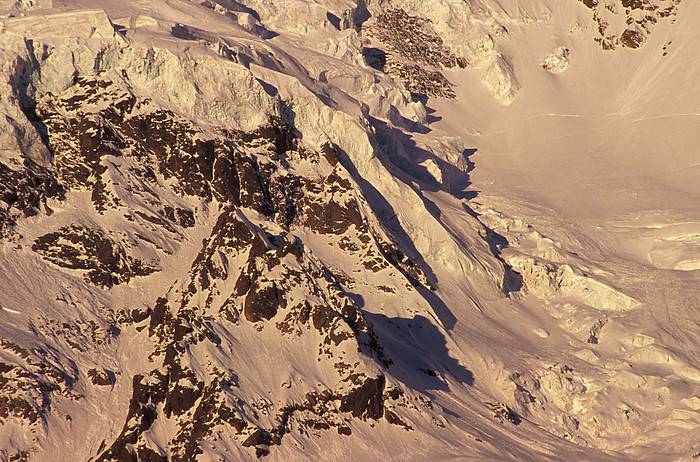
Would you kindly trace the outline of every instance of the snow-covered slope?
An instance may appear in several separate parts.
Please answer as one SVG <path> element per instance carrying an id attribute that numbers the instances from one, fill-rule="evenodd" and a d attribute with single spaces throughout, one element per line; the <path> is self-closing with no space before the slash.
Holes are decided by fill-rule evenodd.
<path id="1" fill-rule="evenodd" d="M 468 0 L 123 1 L 0 1 L 0 373 L 0 459 L 5 460 L 435 460 L 691 460 L 700 454 L 700 218 L 698 168 L 699 63 L 695 55 L 700 5 L 676 0 Z"/>

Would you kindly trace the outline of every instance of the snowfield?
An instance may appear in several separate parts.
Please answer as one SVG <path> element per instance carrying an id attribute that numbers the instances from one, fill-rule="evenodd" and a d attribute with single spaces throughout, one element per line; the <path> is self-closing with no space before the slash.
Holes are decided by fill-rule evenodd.
<path id="1" fill-rule="evenodd" d="M 0 6 L 0 460 L 182 461 L 199 460 L 604 460 L 693 461 L 700 457 L 700 160 L 700 4 L 689 0 L 172 0 L 107 2 L 103 0 L 10 0 Z"/>

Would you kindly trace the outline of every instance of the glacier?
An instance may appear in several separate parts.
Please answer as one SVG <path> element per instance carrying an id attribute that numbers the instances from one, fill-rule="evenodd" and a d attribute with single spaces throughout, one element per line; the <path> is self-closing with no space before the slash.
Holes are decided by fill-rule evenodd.
<path id="1" fill-rule="evenodd" d="M 0 364 L 0 459 L 5 460 L 176 460 L 694 460 L 700 453 L 700 310 L 700 221 L 698 168 L 699 64 L 695 51 L 700 7 L 686 0 L 537 0 L 281 0 L 41 1 L 0 1 Z"/>

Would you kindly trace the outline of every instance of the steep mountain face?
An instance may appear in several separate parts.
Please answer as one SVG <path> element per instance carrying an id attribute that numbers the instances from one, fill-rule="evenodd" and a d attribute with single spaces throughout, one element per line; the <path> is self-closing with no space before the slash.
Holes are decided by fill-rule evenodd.
<path id="1" fill-rule="evenodd" d="M 555 460 L 696 457 L 699 421 L 698 316 L 686 307 L 699 294 L 693 258 L 685 256 L 678 271 L 652 270 L 618 256 L 577 228 L 557 222 L 556 214 L 470 189 L 474 129 L 450 130 L 448 118 L 470 110 L 464 94 L 468 84 L 497 108 L 515 107 L 522 87 L 507 41 L 511 28 L 539 28 L 554 10 L 546 1 L 514 13 L 516 2 L 390 1 L 182 1 L 160 2 L 1 2 L 0 175 L 0 455 L 3 460 L 215 460 L 480 459 Z M 604 27 L 590 48 L 638 47 L 651 36 L 652 25 L 683 14 L 678 2 L 622 2 L 628 30 L 611 33 Z M 563 45 L 534 67 L 549 78 L 569 70 L 570 48 Z M 571 0 L 565 11 L 600 22 L 618 7 Z M 679 313 L 662 321 L 652 307 L 665 298 Z M 645 283 L 652 276 L 669 283 L 669 288 Z M 686 251 L 693 246 L 692 223 L 688 224 Z"/>

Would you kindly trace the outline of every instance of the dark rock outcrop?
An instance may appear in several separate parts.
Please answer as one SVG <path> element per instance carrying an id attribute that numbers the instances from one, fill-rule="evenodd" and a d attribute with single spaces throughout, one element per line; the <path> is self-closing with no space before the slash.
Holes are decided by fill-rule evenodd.
<path id="1" fill-rule="evenodd" d="M 366 64 L 401 80 L 406 89 L 419 96 L 437 97 L 450 99 L 457 97 L 451 84 L 441 72 L 441 68 L 465 68 L 468 64 L 466 59 L 454 53 L 432 29 L 429 20 L 417 16 L 409 15 L 404 9 L 389 9 L 379 14 L 363 27 L 363 33 L 368 37 L 381 43 L 386 50 L 376 47 L 364 47 L 363 54 Z"/>

